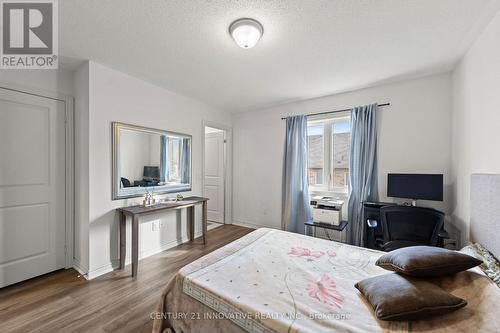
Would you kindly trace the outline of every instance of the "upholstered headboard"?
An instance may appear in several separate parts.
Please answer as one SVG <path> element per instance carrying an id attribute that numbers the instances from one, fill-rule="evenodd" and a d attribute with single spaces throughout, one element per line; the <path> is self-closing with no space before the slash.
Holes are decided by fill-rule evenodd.
<path id="1" fill-rule="evenodd" d="M 500 174 L 473 174 L 471 178 L 471 209 L 470 232 L 470 237 L 472 242 L 477 242 L 481 244 L 491 252 L 496 258 L 500 258 Z"/>

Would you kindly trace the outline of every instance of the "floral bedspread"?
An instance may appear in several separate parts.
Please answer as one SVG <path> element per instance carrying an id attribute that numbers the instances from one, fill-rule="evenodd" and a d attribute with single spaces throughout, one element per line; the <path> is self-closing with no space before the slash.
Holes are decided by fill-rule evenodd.
<path id="1" fill-rule="evenodd" d="M 263 228 L 255 231 L 234 242 L 199 259 L 181 269 L 167 287 L 162 296 L 159 312 L 168 316 L 156 321 L 154 332 L 166 331 L 191 332 L 361 332 L 499 332 L 496 324 L 500 315 L 500 290 L 477 268 L 451 276 L 432 280 L 450 293 L 469 301 L 466 307 L 448 315 L 415 322 L 380 322 L 374 315 L 371 307 L 354 286 L 356 282 L 368 277 L 384 274 L 393 274 L 374 265 L 381 252 L 291 233 Z"/>
<path id="2" fill-rule="evenodd" d="M 369 276 L 389 273 L 373 264 L 382 253 L 339 243 L 271 229 L 258 229 L 261 236 L 251 243 L 232 254 L 206 267 L 186 276 L 183 285 L 183 292 L 195 298 L 210 308 L 225 314 L 227 318 L 249 332 L 314 332 L 329 331 L 372 332 L 391 327 L 396 331 L 408 331 L 408 323 L 388 323 L 380 322 L 373 317 L 371 310 L 354 287 L 354 283 Z"/>

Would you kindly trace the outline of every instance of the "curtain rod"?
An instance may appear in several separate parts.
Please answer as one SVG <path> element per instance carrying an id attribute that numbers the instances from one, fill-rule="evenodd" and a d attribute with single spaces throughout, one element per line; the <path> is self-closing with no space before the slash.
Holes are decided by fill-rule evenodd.
<path id="1" fill-rule="evenodd" d="M 327 114 L 334 113 L 350 111 L 353 109 L 351 108 L 349 109 L 345 109 L 330 111 L 315 113 L 306 115 L 307 117 L 312 116 Z M 389 103 L 386 103 L 378 104 L 378 107 L 382 107 L 389 106 L 392 104 L 388 102 Z M 288 118 L 287 117 L 283 117 L 280 119 L 284 120 Z"/>

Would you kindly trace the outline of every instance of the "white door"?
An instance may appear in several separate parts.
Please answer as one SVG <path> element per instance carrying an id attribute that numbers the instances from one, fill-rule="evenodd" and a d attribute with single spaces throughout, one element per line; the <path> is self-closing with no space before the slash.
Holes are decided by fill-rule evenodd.
<path id="1" fill-rule="evenodd" d="M 208 220 L 221 223 L 224 223 L 224 142 L 224 134 L 223 130 L 218 132 L 210 133 L 205 134 L 205 163 L 204 196 L 209 198 L 207 209 L 208 216 Z"/>
<path id="2" fill-rule="evenodd" d="M 62 102 L 18 92 L 0 89 L 0 287 L 2 287 L 65 267 L 65 106 Z"/>

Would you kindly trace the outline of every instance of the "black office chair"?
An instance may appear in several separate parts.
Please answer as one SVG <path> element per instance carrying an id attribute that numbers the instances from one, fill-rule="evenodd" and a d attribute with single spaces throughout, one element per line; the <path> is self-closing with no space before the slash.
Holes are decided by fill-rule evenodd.
<path id="1" fill-rule="evenodd" d="M 122 188 L 132 187 L 131 183 L 130 182 L 127 178 L 121 177 L 121 180 Z"/>
<path id="2" fill-rule="evenodd" d="M 406 206 L 388 206 L 380 208 L 380 213 L 382 221 L 382 226 L 384 234 L 384 242 L 381 249 L 387 252 L 403 247 L 424 245 L 433 246 L 437 246 L 438 240 L 438 232 L 443 228 L 445 214 L 434 209 L 429 208 Z"/>

